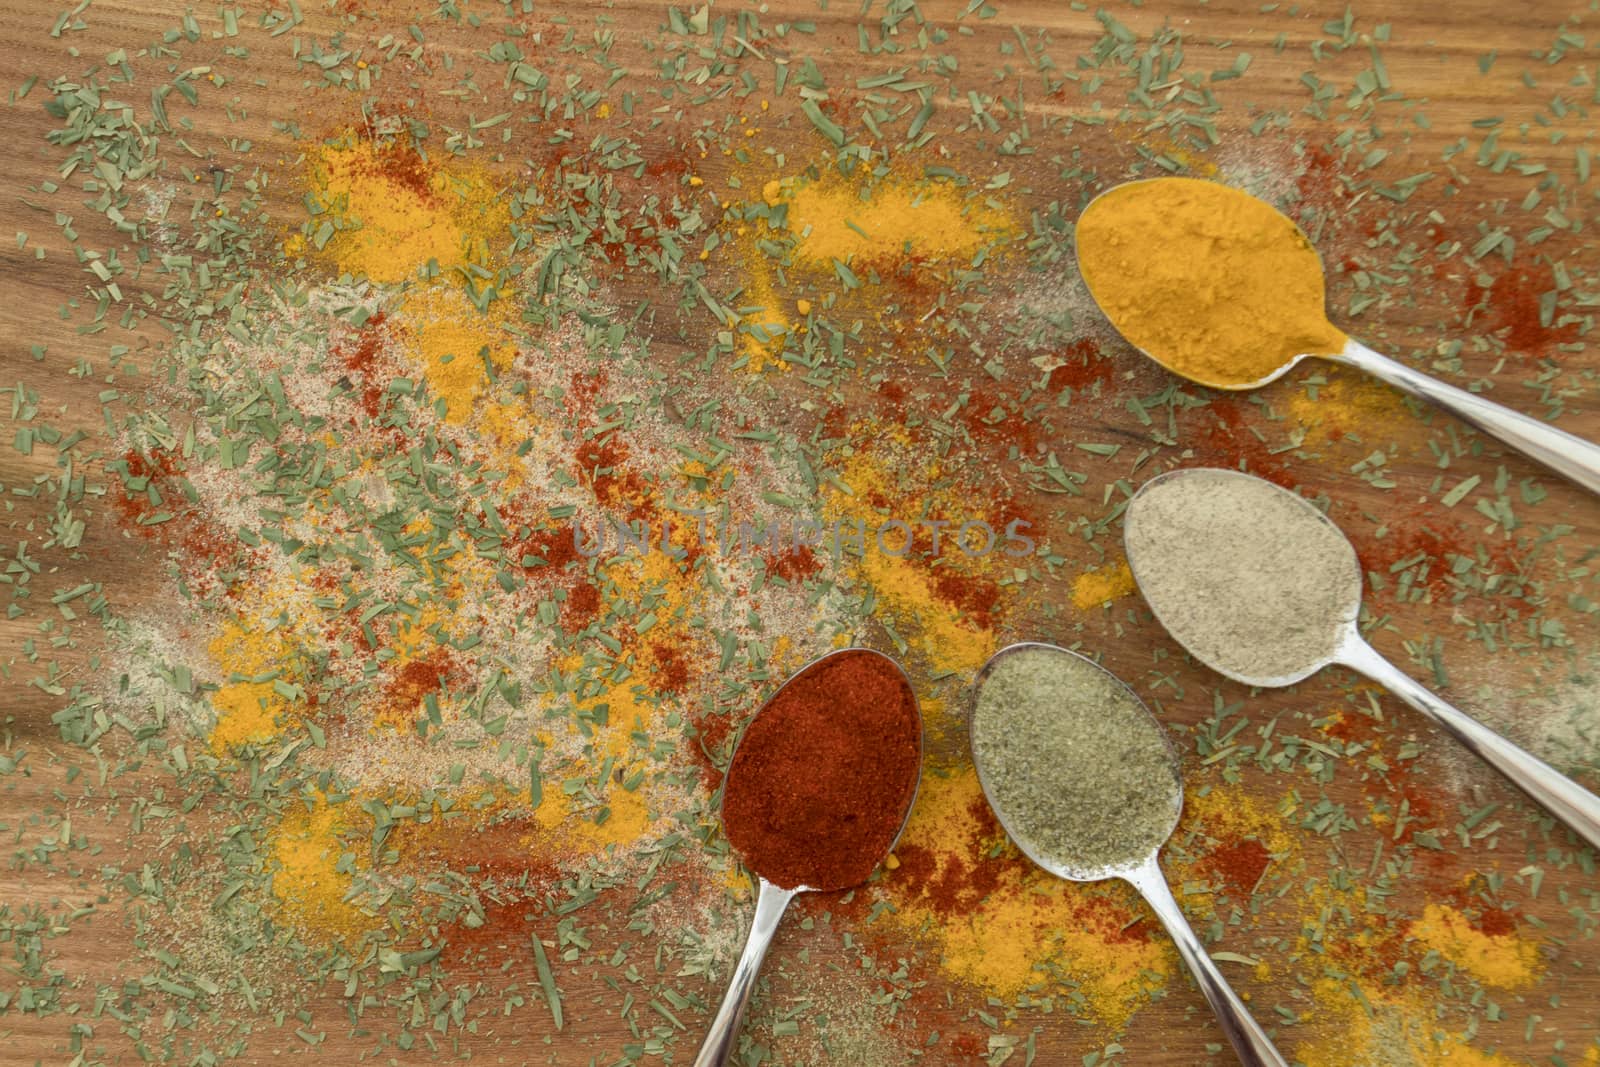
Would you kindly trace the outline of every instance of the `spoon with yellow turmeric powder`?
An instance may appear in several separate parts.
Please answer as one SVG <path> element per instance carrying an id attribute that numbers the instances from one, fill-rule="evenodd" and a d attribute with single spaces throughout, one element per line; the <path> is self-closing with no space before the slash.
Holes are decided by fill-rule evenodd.
<path id="1" fill-rule="evenodd" d="M 1094 300 L 1125 339 L 1170 371 L 1207 387 L 1228 390 L 1252 389 L 1270 383 L 1309 355 L 1359 368 L 1398 389 L 1430 401 L 1589 490 L 1600 495 L 1600 446 L 1422 373 L 1374 351 L 1348 337 L 1328 320 L 1324 305 L 1325 281 L 1320 257 L 1298 225 L 1270 205 L 1242 191 L 1209 180 L 1162 178 L 1123 183 L 1094 198 L 1077 222 L 1075 241 L 1080 271 Z"/>

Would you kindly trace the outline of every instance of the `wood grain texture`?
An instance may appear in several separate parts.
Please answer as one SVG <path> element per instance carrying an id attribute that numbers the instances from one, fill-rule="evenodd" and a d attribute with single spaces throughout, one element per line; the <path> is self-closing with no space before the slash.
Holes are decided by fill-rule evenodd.
<path id="1" fill-rule="evenodd" d="M 1593 38 L 1594 20 L 1575 4 L 1361 4 L 1357 30 L 1391 27 L 1381 52 L 1397 96 L 1371 113 L 1344 104 L 1350 82 L 1372 59 L 1364 44 L 1326 57 L 1315 74 L 1343 91 L 1316 116 L 1302 73 L 1343 5 L 1153 1 L 1114 14 L 1142 37 L 1168 23 L 1185 33 L 1186 70 L 1223 69 L 1240 50 L 1253 55 L 1246 77 L 1200 85 L 1226 102 L 1212 159 L 1225 177 L 1273 177 L 1347 137 L 1364 141 L 1381 118 L 1383 158 L 1361 172 L 1362 152 L 1323 171 L 1390 181 L 1426 170 L 1439 175 L 1403 206 L 1351 195 L 1321 241 L 1335 322 L 1374 347 L 1426 367 L 1450 338 L 1486 330 L 1463 320 L 1477 276 L 1511 269 L 1496 261 L 1429 258 L 1426 284 L 1383 286 L 1384 303 L 1352 319 L 1345 313 L 1362 270 L 1387 271 L 1403 242 L 1476 241 L 1481 218 L 1529 226 L 1520 207 L 1543 165 L 1576 190 L 1566 214 L 1582 221 L 1596 190 L 1576 184 L 1574 146 L 1592 144 L 1593 47 L 1579 48 L 1557 65 L 1538 57 L 1569 22 Z M 1542 954 L 1538 984 L 1484 994 L 1501 1005 L 1493 1020 L 1476 1007 L 1473 1046 L 1499 1055 L 1465 1063 L 1593 1064 L 1600 1035 L 1596 871 L 1518 795 L 1407 710 L 1335 670 L 1287 691 L 1250 693 L 1186 661 L 1134 597 L 1090 613 L 1071 608 L 1071 576 L 1117 554 L 1115 530 L 1091 542 L 1081 531 L 1117 479 L 1146 477 L 1128 465 L 1152 433 L 1127 404 L 1165 389 L 1165 376 L 1104 339 L 1118 367 L 1095 395 L 1050 413 L 1063 463 L 1088 474 L 1089 501 L 1054 501 L 1062 575 L 1001 636 L 1081 641 L 1151 701 L 1180 738 L 1192 738 L 1222 705 L 1243 704 L 1251 728 L 1313 738 L 1331 710 L 1380 705 L 1385 758 L 1411 740 L 1421 751 L 1410 776 L 1433 798 L 1443 848 L 1400 848 L 1365 816 L 1404 797 L 1352 760 L 1328 781 L 1244 764 L 1232 782 L 1185 743 L 1190 790 L 1236 789 L 1266 808 L 1292 812 L 1306 888 L 1384 863 L 1397 865 L 1395 910 L 1406 915 L 1492 880 Z M 1346 374 L 1310 367 L 1258 395 L 1178 410 L 1164 462 L 1249 464 L 1327 500 L 1370 566 L 1394 564 L 1392 532 L 1438 512 L 1441 493 L 1471 474 L 1548 494 L 1528 514 L 1550 537 L 1525 575 L 1561 591 L 1542 617 L 1559 620 L 1570 647 L 1544 647 L 1523 600 L 1496 602 L 1497 622 L 1520 648 L 1488 650 L 1466 633 L 1481 607 L 1443 587 L 1423 602 L 1374 595 L 1375 647 L 1424 679 L 1429 639 L 1440 636 L 1452 700 L 1553 760 L 1551 700 L 1582 701 L 1597 635 L 1593 615 L 1564 603 L 1600 541 L 1600 504 L 1441 415 L 1380 395 L 1366 407 L 1336 404 L 1360 388 Z M 0 782 L 0 826 L 12 847 L 0 873 L 0 909 L 49 915 L 96 903 L 95 916 L 41 942 L 71 1015 L 0 1008 L 0 1062 L 60 1064 L 88 1057 L 133 1064 L 143 1055 L 95 990 L 107 985 L 132 1000 L 157 971 L 135 912 L 168 905 L 108 893 L 100 872 L 162 861 L 170 844 L 159 830 L 133 830 L 134 806 L 173 789 L 159 769 L 128 766 L 107 781 L 93 756 L 62 742 L 51 716 L 62 701 L 31 682 L 51 659 L 73 680 L 109 670 L 92 629 L 49 649 L 34 607 L 0 624 L 6 650 L 5 752 L 27 759 Z M 1124 1064 L 1231 1063 L 1197 990 L 1177 974 L 1121 1033 L 1034 1011 L 993 1030 L 983 1016 L 1004 1014 L 982 989 L 949 976 L 928 944 L 870 919 L 859 901 L 801 898 L 778 935 L 752 1025 L 780 1062 L 866 1063 L 866 1054 L 773 1036 L 772 1023 L 824 997 L 846 1033 L 891 1032 L 907 1059 L 936 1064 L 982 1063 L 992 1033 L 1036 1037 L 1039 1064 L 1074 1064 L 1116 1039 Z M 500 110 L 499 70 L 478 56 L 496 37 L 436 17 L 432 4 L 305 6 L 303 25 L 281 38 L 249 34 L 249 56 L 226 55 L 214 12 L 197 12 L 207 34 L 169 62 L 228 71 L 228 84 L 175 135 L 170 164 L 267 180 L 262 212 L 292 233 L 304 218 L 297 164 L 308 140 L 360 121 L 361 93 L 316 87 L 316 70 L 289 62 L 294 37 L 368 47 L 415 21 L 429 27 L 424 67 L 391 62 L 372 97 L 445 126 Z M 197 1035 L 251 1065 L 299 1057 L 352 1062 L 614 1063 L 655 1032 L 685 1064 L 721 992 L 711 979 L 678 983 L 699 998 L 687 1011 L 619 1013 L 631 980 L 591 961 L 622 951 L 642 972 L 669 973 L 676 931 L 594 921 L 583 962 L 560 966 L 567 1027 L 557 1035 L 537 1000 L 446 1034 L 394 1047 L 395 1006 L 351 1001 L 333 980 L 308 999 L 304 1020 L 249 1014 L 145 1026 L 147 1049 L 189 1063 Z M 130 364 L 152 367 L 167 331 L 154 321 L 88 334 L 92 281 L 54 225 L 54 212 L 70 214 L 86 248 L 112 248 L 121 241 L 70 182 L 53 196 L 38 189 L 60 166 L 44 81 L 0 116 L 0 364 L 5 382 L 27 382 L 53 423 L 103 434 L 100 394 L 112 377 L 134 405 L 148 395 L 136 373 L 107 366 L 110 344 L 131 345 Z M 1047 93 L 1017 51 L 1046 46 L 1064 75 L 1105 33 L 1092 13 L 1037 0 L 1002 4 L 993 18 L 957 17 L 966 3 L 928 4 L 929 23 L 948 28 L 962 89 L 1023 99 L 1030 119 L 1081 120 L 1032 156 L 996 157 L 997 135 L 956 129 L 968 103 L 940 97 L 937 142 L 975 180 L 1008 170 L 1030 210 L 1060 199 L 1070 219 L 1090 184 L 1059 176 L 1072 166 L 1114 181 L 1150 151 L 1178 151 L 1180 131 L 1080 121 L 1119 107 L 1115 94 Z M 1348 899 L 1298 887 L 1271 901 L 1194 902 L 1196 923 L 1222 949 L 1266 962 L 1224 967 L 1292 1058 L 1348 1025 L 1310 984 L 1325 973 L 1321 941 L 1367 930 Z M 112 49 L 151 46 L 182 19 L 182 4 L 101 1 L 81 13 L 87 28 L 51 38 L 57 6 L 0 0 L 0 87 L 89 68 Z M 86 582 L 100 582 L 115 614 L 179 611 L 156 550 L 99 506 L 79 553 L 44 553 L 36 598 Z M 548 4 L 518 18 L 553 42 L 603 15 L 617 39 L 610 57 L 629 71 L 614 91 L 657 79 L 664 6 Z M 810 18 L 817 32 L 773 42 L 792 61 L 811 55 L 848 102 L 857 80 L 896 64 L 857 51 L 858 7 L 782 3 L 765 4 L 764 23 Z M 700 108 L 574 120 L 577 143 L 622 128 L 651 152 L 683 160 L 693 128 L 749 107 L 732 94 Z M 1507 406 L 1543 414 L 1539 362 L 1488 345 L 1463 349 L 1452 381 L 1485 384 Z M 0 452 L 9 541 L 39 544 L 54 505 L 13 491 L 56 469 L 52 448 Z M 1564 396 L 1559 426 L 1600 438 L 1593 351 L 1543 353 Z M 984 386 L 981 358 L 967 350 L 951 376 L 908 354 L 893 369 L 936 415 L 960 387 Z M 518 944 L 455 967 L 451 990 L 538 986 L 533 957 Z M 775 99 L 762 147 L 797 169 L 824 149 L 790 96 Z M 643 322 L 663 368 L 702 351 L 714 324 L 672 314 L 664 305 Z M 508 183 L 569 150 L 524 131 L 502 149 Z M 1518 251 L 1594 270 L 1595 246 L 1581 230 Z M 29 851 L 64 812 L 91 847 L 42 864 Z M 1450 833 L 1463 814 L 1495 802 L 1499 841 L 1460 848 Z M 1471 161 L 1493 116 L 1519 161 L 1498 174 Z M 616 271 L 605 283 L 618 308 L 660 296 L 647 272 Z M 739 165 L 717 152 L 687 162 L 709 187 L 734 197 Z M 1332 837 L 1298 825 L 1320 803 L 1345 806 L 1362 828 Z M 997 290 L 1048 291 L 1052 282 L 1005 263 L 993 266 Z M 1426 1028 L 1459 1033 L 1467 1016 L 1461 998 L 1442 998 Z M 599 68 L 548 43 L 541 57 L 551 76 Z M 795 406 L 812 392 L 792 378 L 773 378 L 771 407 Z M 1599 785 L 1595 752 L 1575 747 L 1564 767 Z M 1124 443 L 1118 457 L 1073 454 L 1072 441 Z M 483 68 L 479 93 L 439 96 L 473 67 Z M 1386 450 L 1387 488 L 1361 477 L 1374 450 Z M 155 277 L 126 284 L 130 304 L 161 291 Z M 1478 533 L 1488 519 L 1464 506 L 1449 520 Z M 1254 138 L 1241 130 L 1271 112 L 1285 125 Z M 941 759 L 960 759 L 959 736 L 931 739 Z M 743 61 L 770 96 L 771 62 Z M 1325 400 L 1307 400 L 1306 379 L 1323 373 Z M 0 993 L 20 984 L 5 961 L 0 945 Z M 137 78 L 126 96 L 141 107 L 150 86 Z M 1561 118 L 1545 111 L 1557 94 L 1573 101 Z M 271 5 L 249 3 L 240 22 L 255 22 Z M 226 824 L 226 811 L 200 811 L 192 819 Z"/>

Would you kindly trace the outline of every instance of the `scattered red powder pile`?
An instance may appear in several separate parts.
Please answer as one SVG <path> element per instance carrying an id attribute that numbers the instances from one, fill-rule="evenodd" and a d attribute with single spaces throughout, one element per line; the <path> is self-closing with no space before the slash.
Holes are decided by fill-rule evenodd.
<path id="1" fill-rule="evenodd" d="M 1486 310 L 1475 312 L 1473 322 L 1476 327 L 1491 334 L 1500 334 L 1509 352 L 1528 357 L 1547 355 L 1554 345 L 1574 341 L 1578 335 L 1576 324 L 1544 326 L 1541 311 L 1541 295 L 1555 289 L 1554 270 L 1546 263 L 1517 265 L 1500 275 L 1486 288 L 1469 279 L 1465 303 L 1469 309 L 1486 303 Z"/>
<path id="2" fill-rule="evenodd" d="M 1220 846 L 1205 859 L 1205 866 L 1235 892 L 1247 894 L 1253 890 L 1271 861 L 1270 853 L 1262 843 L 1253 839 L 1243 839 Z"/>
<path id="3" fill-rule="evenodd" d="M 1294 489 L 1296 484 L 1281 456 L 1273 454 L 1265 441 L 1253 432 L 1246 414 L 1246 402 L 1230 396 L 1217 398 L 1196 413 L 1194 417 L 1203 421 L 1197 432 L 1200 443 L 1214 465 L 1243 470 L 1288 489 Z"/>
<path id="4" fill-rule="evenodd" d="M 975 624 L 983 628 L 990 628 L 994 623 L 1001 595 L 1001 588 L 997 582 L 986 577 L 961 575 L 946 569 L 941 569 L 935 581 L 935 590 L 938 596 L 959 609 Z"/>
<path id="5" fill-rule="evenodd" d="M 1068 388 L 1079 390 L 1085 389 L 1096 382 L 1104 382 L 1112 379 L 1115 368 L 1115 362 L 1103 354 L 1094 339 L 1083 338 L 1068 344 L 1060 354 L 1069 361 L 1052 369 L 1047 380 L 1047 389 L 1053 393 Z"/>

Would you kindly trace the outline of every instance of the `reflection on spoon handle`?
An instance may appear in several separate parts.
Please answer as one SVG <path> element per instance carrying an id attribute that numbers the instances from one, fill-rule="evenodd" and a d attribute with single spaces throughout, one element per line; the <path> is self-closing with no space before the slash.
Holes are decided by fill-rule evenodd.
<path id="1" fill-rule="evenodd" d="M 1468 748 L 1596 849 L 1600 851 L 1600 798 L 1488 727 L 1438 697 L 1382 656 L 1352 630 L 1337 658 L 1342 663 L 1371 678 L 1446 729 Z"/>
<path id="2" fill-rule="evenodd" d="M 782 889 L 760 878 L 755 914 L 741 957 L 737 964 L 722 1002 L 694 1063 L 694 1067 L 721 1067 L 730 1062 L 736 1046 L 744 1013 L 755 986 L 762 962 L 781 918 L 793 897 L 801 889 Z"/>
<path id="3" fill-rule="evenodd" d="M 1184 961 L 1213 1010 L 1223 1031 L 1244 1067 L 1287 1067 L 1287 1063 L 1224 977 L 1181 911 L 1160 868 L 1156 853 L 1152 854 L 1139 868 L 1123 876 L 1144 896 L 1173 939 Z"/>
<path id="4" fill-rule="evenodd" d="M 1457 388 L 1376 352 L 1350 339 L 1340 354 L 1324 357 L 1358 368 L 1403 391 L 1433 403 L 1593 493 L 1600 494 L 1600 446 L 1470 392 Z"/>

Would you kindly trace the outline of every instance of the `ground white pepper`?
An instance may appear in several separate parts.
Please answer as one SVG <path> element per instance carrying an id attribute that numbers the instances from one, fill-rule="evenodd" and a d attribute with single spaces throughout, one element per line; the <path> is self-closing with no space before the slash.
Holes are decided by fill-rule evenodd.
<path id="1" fill-rule="evenodd" d="M 1184 470 L 1151 481 L 1134 496 L 1124 515 L 1124 538 L 1130 569 L 1155 615 L 1177 641 L 1204 664 L 1249 684 L 1285 685 L 1310 675 L 1333 655 L 1360 609 L 1361 576 L 1356 554 L 1340 530 L 1308 501 L 1265 480 L 1236 471 L 1205 468 Z"/>
<path id="2" fill-rule="evenodd" d="M 1078 654 L 1047 645 L 1030 645 L 1001 653 L 980 679 L 971 722 L 971 744 L 985 794 L 1009 833 L 1023 849 L 1057 874 L 1080 879 L 1098 878 L 1140 863 L 1161 846 L 1176 824 L 1182 801 L 1181 777 L 1164 728 L 1116 677 Z"/>

